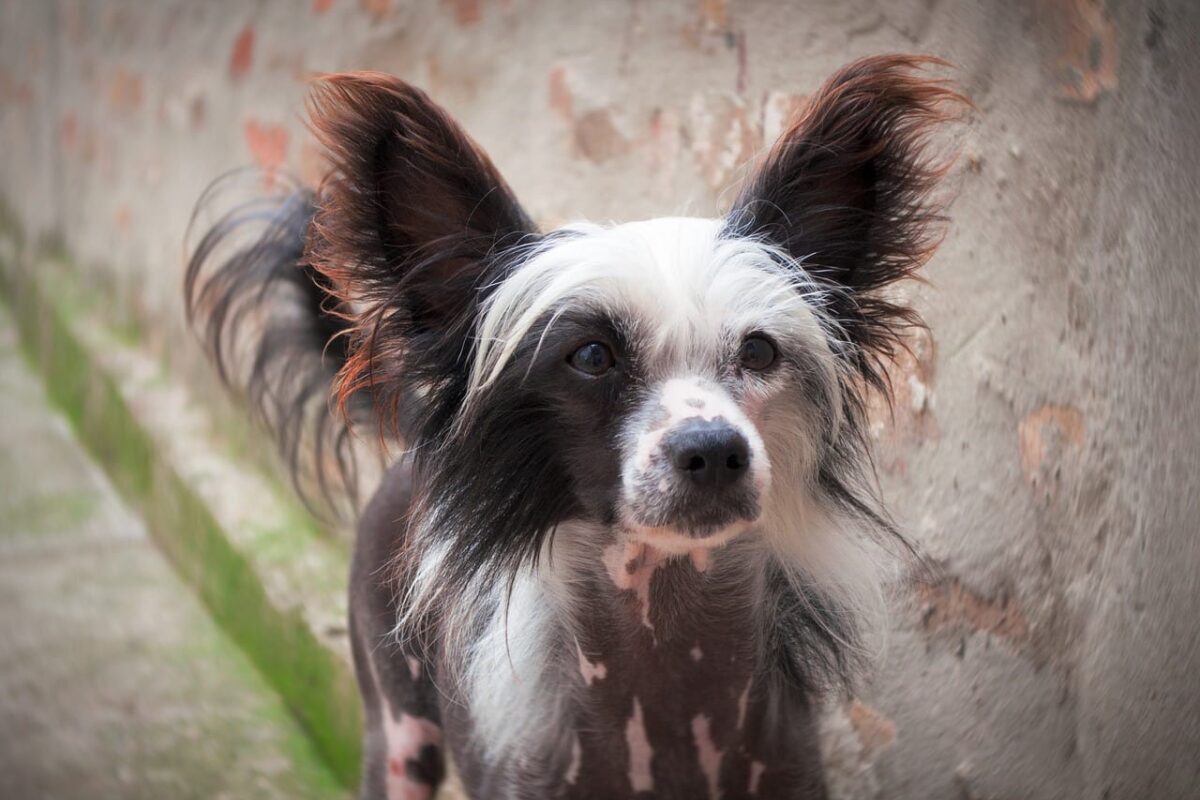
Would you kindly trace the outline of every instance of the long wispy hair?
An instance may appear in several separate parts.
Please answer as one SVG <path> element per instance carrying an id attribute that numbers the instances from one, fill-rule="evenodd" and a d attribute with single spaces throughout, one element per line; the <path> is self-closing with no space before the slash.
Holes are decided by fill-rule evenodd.
<path id="1" fill-rule="evenodd" d="M 265 174 L 258 170 L 237 170 L 219 178 L 201 196 L 188 229 L 189 258 L 184 276 L 184 300 L 188 321 L 196 328 L 221 381 L 241 396 L 254 416 L 273 436 L 299 496 L 318 514 L 338 518 L 349 512 L 357 497 L 359 472 L 348 422 L 366 417 L 366 402 L 355 402 L 352 414 L 334 414 L 329 401 L 330 387 L 347 356 L 346 326 L 326 277 L 310 267 L 305 255 L 305 243 L 316 208 L 317 195 L 284 173 Z M 190 241 L 197 230 L 202 232 L 194 243 Z"/>

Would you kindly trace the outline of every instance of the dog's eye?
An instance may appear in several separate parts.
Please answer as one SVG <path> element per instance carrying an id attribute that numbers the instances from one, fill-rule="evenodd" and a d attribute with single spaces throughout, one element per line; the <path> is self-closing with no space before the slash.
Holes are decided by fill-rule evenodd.
<path id="1" fill-rule="evenodd" d="M 739 362 L 744 369 L 759 371 L 767 369 L 775 362 L 777 355 L 774 345 L 768 339 L 758 336 L 750 336 L 743 341 L 739 351 Z"/>
<path id="2" fill-rule="evenodd" d="M 589 375 L 600 375 L 606 373 L 614 366 L 615 360 L 611 349 L 606 345 L 600 342 L 590 342 L 580 347 L 572 353 L 568 360 L 572 367 L 579 371 Z"/>

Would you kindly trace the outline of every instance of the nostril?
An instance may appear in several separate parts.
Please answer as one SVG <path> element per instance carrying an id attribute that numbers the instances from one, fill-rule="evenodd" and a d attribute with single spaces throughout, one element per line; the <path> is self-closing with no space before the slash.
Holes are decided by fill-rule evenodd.
<path id="1" fill-rule="evenodd" d="M 739 471 L 745 467 L 745 463 L 738 453 L 731 453 L 726 460 L 726 465 L 729 470 L 734 471 Z"/>
<path id="2" fill-rule="evenodd" d="M 691 472 L 698 472 L 704 470 L 707 465 L 705 459 L 699 455 L 692 455 L 688 460 L 686 469 Z"/>

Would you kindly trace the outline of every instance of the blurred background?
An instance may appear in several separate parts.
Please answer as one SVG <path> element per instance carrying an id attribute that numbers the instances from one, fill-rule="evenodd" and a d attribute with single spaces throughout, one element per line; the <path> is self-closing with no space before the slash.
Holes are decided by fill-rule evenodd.
<path id="1" fill-rule="evenodd" d="M 885 651 L 859 696 L 834 699 L 822 727 L 834 798 L 1200 798 L 1200 266 L 1200 5 L 1190 0 L 684 0 L 589 2 L 518 0 L 89 0 L 4 0 L 0 5 L 0 261 L 4 276 L 0 323 L 0 797 L 343 797 L 355 774 L 357 701 L 346 665 L 342 591 L 346 536 L 310 521 L 284 489 L 268 449 L 217 388 L 183 320 L 181 289 L 184 232 L 197 196 L 220 173 L 250 164 L 317 182 L 325 166 L 302 120 L 307 80 L 316 73 L 366 68 L 392 72 L 428 90 L 484 145 L 533 215 L 543 224 L 721 212 L 741 171 L 831 70 L 860 55 L 901 51 L 942 55 L 976 110 L 945 142 L 962 153 L 950 178 L 952 229 L 913 295 L 930 328 L 896 369 L 897 409 L 875 425 L 881 483 L 896 518 L 941 570 L 898 591 Z"/>

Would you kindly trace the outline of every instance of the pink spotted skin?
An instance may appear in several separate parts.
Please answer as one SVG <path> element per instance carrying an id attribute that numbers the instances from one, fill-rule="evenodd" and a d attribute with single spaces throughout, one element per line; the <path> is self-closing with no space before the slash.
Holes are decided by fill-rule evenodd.
<path id="1" fill-rule="evenodd" d="M 361 577 L 389 571 L 403 543 L 410 481 L 405 463 L 391 469 L 384 484 L 394 490 L 380 493 L 362 516 L 352 578 L 352 635 L 368 720 L 362 797 L 401 800 L 431 797 L 443 775 L 445 750 L 453 752 L 457 771 L 469 797 L 564 798 L 619 800 L 623 798 L 826 798 L 812 711 L 804 687 L 755 682 L 765 672 L 751 632 L 755 627 L 728 571 L 742 568 L 734 553 L 712 552 L 701 559 L 659 552 L 647 545 L 609 546 L 584 593 L 593 599 L 576 635 L 565 685 L 575 696 L 566 727 L 541 752 L 525 752 L 499 763 L 488 759 L 475 739 L 470 707 L 447 699 L 456 689 L 429 678 L 435 671 L 429 654 L 404 651 L 394 636 L 396 585 Z"/>
<path id="2" fill-rule="evenodd" d="M 573 732 L 578 739 L 580 755 L 572 777 L 558 796 L 572 798 L 821 798 L 825 797 L 811 708 L 801 687 L 755 685 L 755 676 L 765 673 L 751 635 L 753 625 L 733 583 L 725 590 L 718 589 L 713 573 L 737 568 L 736 560 L 715 552 L 701 571 L 691 557 L 646 552 L 645 547 L 632 549 L 619 579 L 594 584 L 596 602 L 579 636 L 580 650 L 593 675 L 602 666 L 605 676 L 587 681 L 575 718 L 588 721 Z"/>

